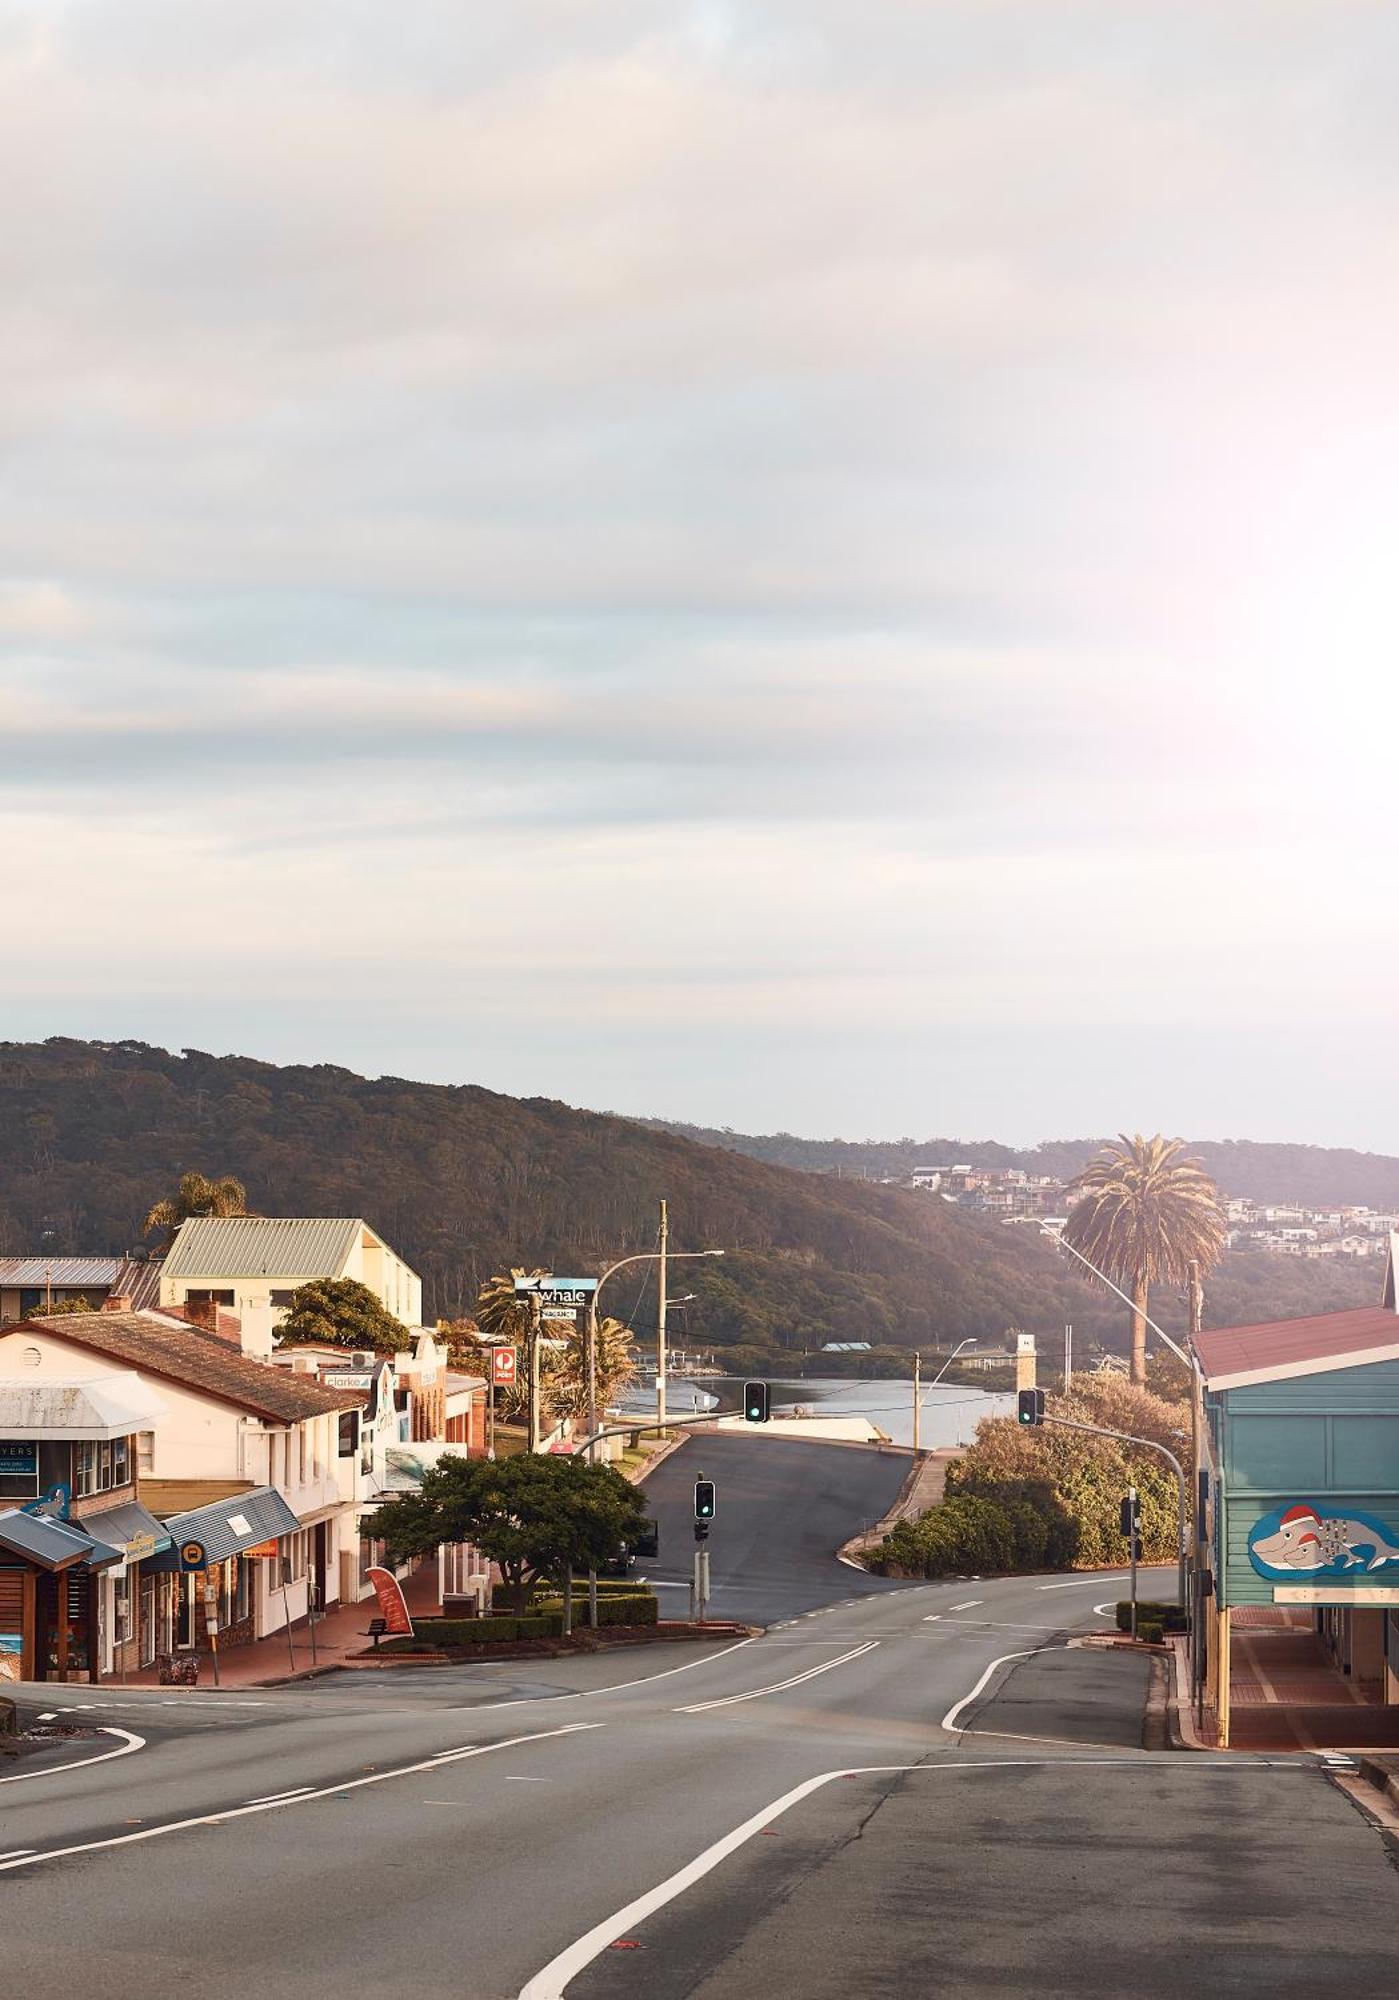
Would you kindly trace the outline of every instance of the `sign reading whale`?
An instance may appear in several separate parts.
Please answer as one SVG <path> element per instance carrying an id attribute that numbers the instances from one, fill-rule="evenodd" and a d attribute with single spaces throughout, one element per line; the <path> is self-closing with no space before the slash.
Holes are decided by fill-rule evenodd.
<path id="1" fill-rule="evenodd" d="M 1292 1501 L 1260 1518 L 1249 1533 L 1248 1557 L 1256 1572 L 1268 1579 L 1284 1580 L 1299 1576 L 1361 1576 L 1391 1565 L 1399 1566 L 1399 1540 L 1384 1523 L 1366 1514 L 1337 1515 L 1312 1502 Z"/>

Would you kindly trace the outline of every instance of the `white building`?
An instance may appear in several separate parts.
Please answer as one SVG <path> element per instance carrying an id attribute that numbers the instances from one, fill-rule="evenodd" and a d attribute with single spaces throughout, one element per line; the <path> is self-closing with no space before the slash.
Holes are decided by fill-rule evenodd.
<path id="1" fill-rule="evenodd" d="M 422 1280 L 362 1218 L 191 1218 L 181 1226 L 164 1261 L 160 1281 L 160 1304 L 165 1307 L 223 1308 L 238 1315 L 244 1352 L 264 1358 L 272 1353 L 276 1329 L 297 1287 L 316 1279 L 354 1279 L 365 1285 L 394 1317 L 410 1328 L 422 1323 Z"/>
<path id="2" fill-rule="evenodd" d="M 323 1385 L 310 1377 L 254 1360 L 229 1343 L 157 1312 L 102 1312 L 28 1321 L 0 1330 L 0 1379 L 55 1390 L 81 1383 L 89 1399 L 104 1382 L 129 1403 L 137 1390 L 154 1399 L 160 1415 L 136 1433 L 110 1500 L 132 1498 L 164 1525 L 174 1546 L 139 1559 L 129 1546 L 124 1575 L 103 1579 L 102 1671 L 111 1671 L 115 1649 L 130 1641 L 116 1664 L 147 1666 L 158 1653 L 192 1646 L 202 1635 L 209 1591 L 220 1632 L 231 1642 L 264 1635 L 305 1616 L 313 1589 L 321 1605 L 361 1595 L 359 1433 L 364 1392 Z M 182 1548 L 200 1553 L 200 1560 L 181 1561 Z"/>

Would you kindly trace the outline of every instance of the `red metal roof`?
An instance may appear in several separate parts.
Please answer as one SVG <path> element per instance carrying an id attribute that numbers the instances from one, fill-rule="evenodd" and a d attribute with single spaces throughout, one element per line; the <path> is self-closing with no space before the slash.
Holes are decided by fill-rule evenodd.
<path id="1" fill-rule="evenodd" d="M 1377 1357 L 1382 1350 L 1399 1351 L 1399 1314 L 1379 1305 L 1308 1317 L 1217 1329 L 1197 1335 L 1196 1345 L 1208 1384 L 1215 1387 L 1250 1378 L 1285 1379 L 1288 1374 L 1322 1372 L 1327 1366 L 1344 1366 L 1351 1357 L 1360 1362 Z"/>

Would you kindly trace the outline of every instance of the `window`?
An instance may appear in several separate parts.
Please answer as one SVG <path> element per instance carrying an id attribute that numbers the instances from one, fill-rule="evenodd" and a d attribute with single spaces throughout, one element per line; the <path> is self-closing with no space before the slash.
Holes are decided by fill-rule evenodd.
<path id="1" fill-rule="evenodd" d="M 136 1460 L 139 1473 L 148 1475 L 153 1473 L 154 1461 L 155 1435 L 154 1431 L 143 1431 L 137 1434 L 136 1445 Z"/>
<path id="2" fill-rule="evenodd" d="M 186 1303 L 198 1305 L 212 1305 L 232 1308 L 236 1302 L 236 1295 L 233 1289 L 191 1289 L 186 1292 Z"/>
<path id="3" fill-rule="evenodd" d="M 130 1481 L 130 1439 L 124 1436 L 115 1440 L 87 1442 L 74 1445 L 72 1455 L 72 1480 L 74 1497 L 82 1497 L 107 1492 Z"/>
<path id="4" fill-rule="evenodd" d="M 287 1309 L 291 1307 L 295 1296 L 295 1289 L 281 1288 L 272 1288 L 269 1293 L 269 1302 L 271 1307 L 275 1309 Z"/>
<path id="5" fill-rule="evenodd" d="M 34 1442 L 0 1440 L 0 1499 L 34 1500 L 38 1493 L 38 1447 Z"/>
<path id="6" fill-rule="evenodd" d="M 353 1457 L 356 1451 L 358 1442 L 358 1413 L 353 1410 L 340 1413 L 338 1424 L 338 1456 L 342 1458 Z"/>
<path id="7" fill-rule="evenodd" d="M 132 1614 L 133 1602 L 130 1571 L 126 1570 L 113 1580 L 113 1644 L 120 1647 L 133 1636 Z"/>

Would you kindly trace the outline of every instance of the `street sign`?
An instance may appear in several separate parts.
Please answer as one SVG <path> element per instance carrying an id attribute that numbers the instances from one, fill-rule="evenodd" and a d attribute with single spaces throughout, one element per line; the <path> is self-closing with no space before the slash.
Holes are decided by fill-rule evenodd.
<path id="1" fill-rule="evenodd" d="M 564 1322 L 571 1325 L 575 1322 L 580 1308 L 575 1306 L 546 1306 L 541 1309 L 541 1320 L 548 1323 Z"/>
<path id="2" fill-rule="evenodd" d="M 550 1276 L 543 1278 L 517 1278 L 513 1287 L 517 1296 L 537 1297 L 543 1306 L 560 1306 L 583 1307 L 589 1303 L 590 1295 L 596 1292 L 599 1280 L 592 1278 L 560 1278 Z"/>
<path id="3" fill-rule="evenodd" d="M 513 1347 L 497 1347 L 492 1350 L 491 1363 L 491 1378 L 494 1386 L 513 1386 L 517 1379 L 517 1350 Z"/>

